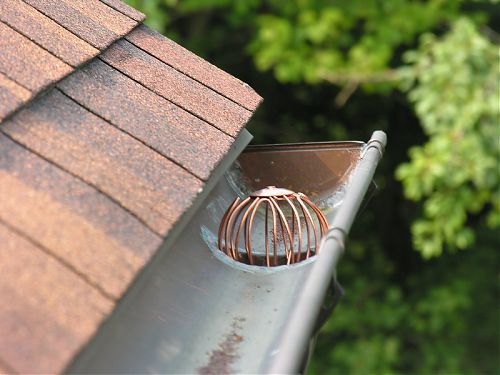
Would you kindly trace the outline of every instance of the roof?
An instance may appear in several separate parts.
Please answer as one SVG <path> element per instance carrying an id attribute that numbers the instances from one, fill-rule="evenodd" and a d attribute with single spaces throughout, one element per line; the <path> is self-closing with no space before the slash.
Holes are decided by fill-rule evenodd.
<path id="1" fill-rule="evenodd" d="M 223 160 L 261 100 L 250 87 L 142 24 L 143 14 L 117 0 L 11 0 L 0 2 L 0 198 L 0 300 L 7 301 L 0 309 L 0 372 L 50 373 L 63 371 L 96 332 L 134 280 L 200 193 L 217 165 Z"/>

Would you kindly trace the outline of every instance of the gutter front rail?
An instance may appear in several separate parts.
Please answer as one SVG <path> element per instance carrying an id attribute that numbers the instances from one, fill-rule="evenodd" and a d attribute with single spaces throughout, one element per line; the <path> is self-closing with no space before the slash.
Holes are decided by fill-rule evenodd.
<path id="1" fill-rule="evenodd" d="M 349 188 L 339 209 L 329 226 L 329 230 L 322 240 L 320 246 L 320 251 L 302 290 L 297 299 L 296 308 L 292 311 L 282 335 L 276 345 L 279 351 L 276 355 L 276 359 L 272 362 L 267 372 L 273 374 L 289 374 L 298 372 L 304 358 L 304 348 L 309 341 L 314 332 L 315 322 L 333 275 L 335 279 L 335 269 L 338 261 L 344 251 L 346 238 L 370 184 L 387 142 L 386 134 L 381 131 L 375 131 L 363 151 L 359 162 L 349 184 Z"/>

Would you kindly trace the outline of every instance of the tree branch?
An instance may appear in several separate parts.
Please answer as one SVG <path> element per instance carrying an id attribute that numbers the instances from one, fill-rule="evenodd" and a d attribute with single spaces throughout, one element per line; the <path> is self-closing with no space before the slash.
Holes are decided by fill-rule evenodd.
<path id="1" fill-rule="evenodd" d="M 339 73 L 323 72 L 319 74 L 319 77 L 325 81 L 337 85 L 342 86 L 342 89 L 335 99 L 335 103 L 338 108 L 344 106 L 349 99 L 354 93 L 361 83 L 378 83 L 391 82 L 399 80 L 399 73 L 395 70 L 386 70 L 380 72 L 365 74 Z"/>
<path id="2" fill-rule="evenodd" d="M 341 73 L 323 72 L 319 74 L 319 77 L 327 82 L 339 85 L 344 85 L 350 83 L 362 84 L 365 83 L 377 83 L 397 81 L 399 77 L 397 70 L 389 70 L 384 71 L 372 73 L 363 73 L 359 74 L 351 73 Z"/>

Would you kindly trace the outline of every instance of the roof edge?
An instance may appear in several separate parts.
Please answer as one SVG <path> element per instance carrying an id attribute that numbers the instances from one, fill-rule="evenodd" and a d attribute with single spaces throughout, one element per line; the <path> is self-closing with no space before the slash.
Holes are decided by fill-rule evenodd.
<path id="1" fill-rule="evenodd" d="M 132 282 L 125 293 L 112 311 L 97 330 L 95 335 L 84 346 L 65 369 L 63 373 L 85 373 L 86 364 L 92 359 L 93 353 L 100 350 L 98 343 L 101 337 L 107 336 L 107 330 L 112 329 L 114 318 L 118 315 L 118 311 L 122 308 L 123 301 L 134 298 L 135 295 L 140 292 L 142 283 L 149 278 L 155 271 L 155 266 L 158 262 L 161 256 L 169 250 L 205 200 L 209 194 L 215 187 L 220 179 L 250 142 L 253 136 L 244 128 L 237 137 L 230 150 L 217 166 L 206 183 L 202 191 L 198 194 L 190 208 L 186 210 L 180 219 L 171 230 L 169 234 L 157 251 Z"/>

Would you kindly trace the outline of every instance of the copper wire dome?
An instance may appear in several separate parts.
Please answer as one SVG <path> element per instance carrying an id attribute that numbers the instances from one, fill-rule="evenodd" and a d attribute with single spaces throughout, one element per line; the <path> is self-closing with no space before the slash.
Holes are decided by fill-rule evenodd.
<path id="1" fill-rule="evenodd" d="M 319 208 L 304 194 L 273 186 L 269 186 L 252 193 L 245 199 L 236 198 L 227 210 L 221 221 L 218 233 L 218 248 L 234 260 L 253 265 L 264 265 L 268 267 L 296 263 L 308 258 L 318 252 L 320 239 L 326 232 L 328 228 L 327 220 Z M 239 248 L 240 243 L 244 245 L 244 250 Z"/>

